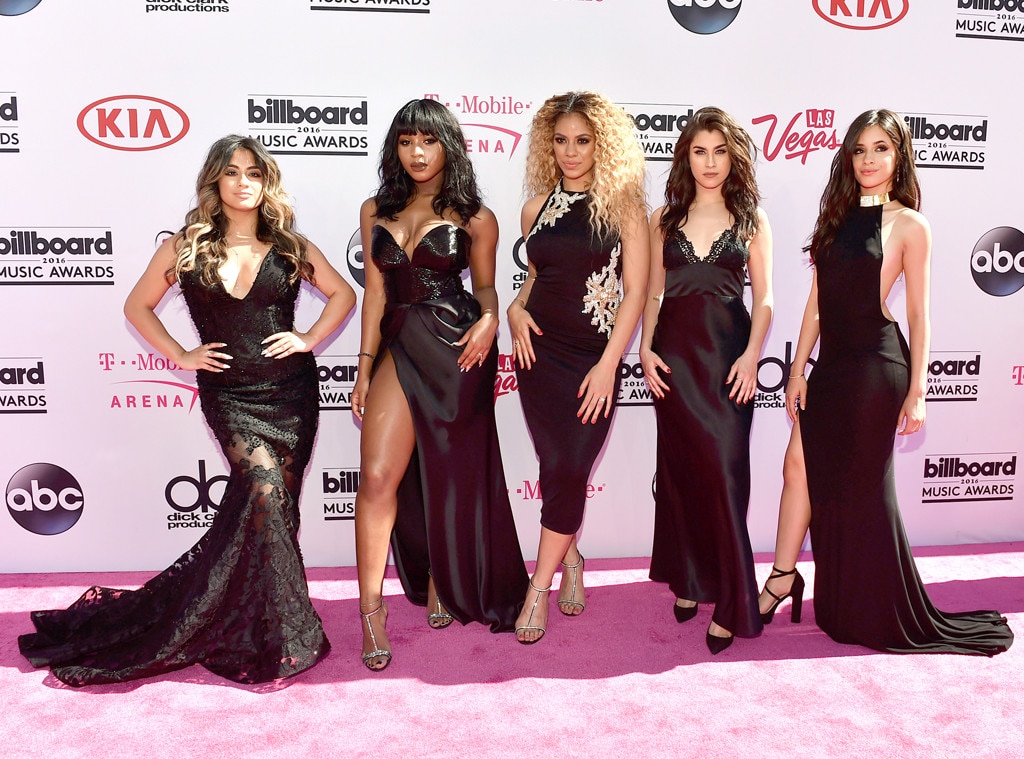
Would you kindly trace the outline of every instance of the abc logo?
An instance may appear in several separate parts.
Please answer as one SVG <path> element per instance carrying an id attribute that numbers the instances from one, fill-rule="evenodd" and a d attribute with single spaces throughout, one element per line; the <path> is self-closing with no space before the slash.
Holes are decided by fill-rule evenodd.
<path id="1" fill-rule="evenodd" d="M 205 460 L 198 460 L 198 479 L 187 475 L 181 475 L 170 480 L 165 489 L 165 500 L 176 511 L 185 513 L 193 512 L 198 509 L 205 513 L 212 509 L 216 510 L 223 496 L 223 488 L 218 495 L 213 492 L 215 486 L 226 483 L 229 479 L 227 475 L 219 475 L 212 477 L 207 477 Z"/>
<path id="2" fill-rule="evenodd" d="M 998 227 L 985 234 L 976 244 L 971 256 L 971 269 L 974 280 L 980 289 L 993 296 L 1004 296 L 1013 294 L 1024 287 L 1024 233 L 1012 227 Z"/>
<path id="3" fill-rule="evenodd" d="M 739 12 L 742 0 L 668 0 L 669 9 L 675 21 L 689 31 L 699 34 L 713 34 L 721 31 L 731 24 Z"/>
<path id="4" fill-rule="evenodd" d="M 28 12 L 34 9 L 42 0 L 0 0 L 0 16 L 17 16 Z"/>
<path id="5" fill-rule="evenodd" d="M 36 463 L 24 467 L 14 474 L 7 486 L 6 499 L 8 510 L 16 522 L 28 531 L 41 535 L 56 535 L 69 530 L 81 517 L 84 500 L 81 486 L 69 472 L 58 466 L 46 463 Z"/>
<path id="6" fill-rule="evenodd" d="M 526 254 L 525 243 L 525 239 L 520 236 L 513 247 L 512 256 L 513 254 L 513 259 L 518 268 L 525 272 L 528 271 L 528 260 Z"/>
<path id="7" fill-rule="evenodd" d="M 365 289 L 364 254 L 361 239 L 360 230 L 357 228 L 348 242 L 347 249 L 347 263 L 349 271 L 352 277 L 361 287 Z"/>

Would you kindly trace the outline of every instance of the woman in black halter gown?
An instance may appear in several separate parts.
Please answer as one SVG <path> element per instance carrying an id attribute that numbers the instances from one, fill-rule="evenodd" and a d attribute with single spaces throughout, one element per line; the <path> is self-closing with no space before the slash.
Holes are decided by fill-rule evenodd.
<path id="1" fill-rule="evenodd" d="M 1014 637 L 998 611 L 944 613 L 934 608 L 917 573 L 898 508 L 893 475 L 893 436 L 919 433 L 925 422 L 926 365 L 929 347 L 929 305 L 930 227 L 918 210 L 920 197 L 910 133 L 903 119 L 891 110 L 866 111 L 853 122 L 835 159 L 808 252 L 816 268 L 787 391 L 787 402 L 804 458 L 815 569 L 814 607 L 817 624 L 836 641 L 897 653 L 951 653 L 993 655 L 1008 649 Z M 778 550 L 768 595 L 767 622 L 782 599 L 802 591 L 802 580 L 795 569 L 796 552 L 790 547 L 786 556 Z M 806 528 L 798 498 L 783 498 L 797 515 L 780 514 L 779 546 L 799 546 Z M 899 276 L 905 277 L 909 346 L 888 310 L 885 299 Z M 820 336 L 819 356 L 809 379 L 804 381 L 804 368 Z"/>
<path id="2" fill-rule="evenodd" d="M 36 666 L 49 666 L 58 679 L 73 686 L 124 681 L 154 675 L 197 663 L 222 676 L 243 683 L 260 683 L 296 674 L 317 663 L 331 648 L 309 599 L 298 541 L 300 487 L 316 434 L 319 404 L 316 365 L 311 351 L 339 326 L 356 302 L 354 292 L 313 244 L 293 230 L 294 216 L 282 190 L 277 164 L 257 140 L 231 135 L 212 145 L 197 183 L 198 206 L 188 213 L 184 229 L 161 245 L 125 303 L 125 316 L 149 343 L 183 369 L 195 371 L 203 413 L 230 464 L 230 475 L 213 523 L 198 543 L 166 570 L 135 591 L 93 587 L 67 610 L 32 613 L 37 632 L 18 639 L 21 651 Z M 153 310 L 177 280 L 203 344 L 187 352 L 166 330 Z M 321 315 L 305 334 L 294 329 L 294 306 L 303 278 L 328 297 Z"/>
<path id="3" fill-rule="evenodd" d="M 437 101 L 411 100 L 396 114 L 382 148 L 379 192 L 360 209 L 363 250 L 368 251 L 358 380 L 353 393 L 352 410 L 362 422 L 360 483 L 356 503 L 356 548 L 363 629 L 363 663 L 372 670 L 382 670 L 392 659 L 385 631 L 387 609 L 381 593 L 390 536 L 402 586 L 412 602 L 427 606 L 427 622 L 437 630 L 454 621 L 485 623 L 495 632 L 511 630 L 527 581 L 504 478 L 494 416 L 494 384 L 497 368 L 497 297 L 494 287 L 497 223 L 493 213 L 482 205 L 461 130 L 452 113 Z M 465 291 L 461 274 L 469 267 L 474 295 Z"/>

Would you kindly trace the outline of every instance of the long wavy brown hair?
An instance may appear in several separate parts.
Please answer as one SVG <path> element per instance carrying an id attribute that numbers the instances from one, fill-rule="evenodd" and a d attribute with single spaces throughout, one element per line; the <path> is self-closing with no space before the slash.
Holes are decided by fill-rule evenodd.
<path id="1" fill-rule="evenodd" d="M 897 113 L 887 109 L 868 110 L 858 116 L 849 127 L 842 143 L 833 160 L 829 179 L 820 201 L 819 213 L 810 242 L 803 250 L 808 253 L 812 262 L 833 243 L 849 212 L 859 204 L 860 188 L 852 166 L 853 152 L 863 130 L 876 124 L 889 136 L 895 148 L 896 160 L 890 196 L 909 208 L 919 211 L 921 199 L 920 185 L 916 172 L 911 135 L 908 125 Z"/>
<path id="2" fill-rule="evenodd" d="M 754 163 L 757 149 L 749 135 L 732 116 L 717 107 L 706 107 L 694 112 L 681 132 L 674 149 L 673 160 L 666 186 L 666 206 L 660 221 L 660 229 L 666 236 L 686 222 L 689 210 L 696 196 L 696 184 L 689 161 L 691 145 L 700 131 L 719 132 L 723 135 L 732 168 L 721 188 L 726 207 L 737 225 L 738 237 L 749 241 L 757 232 L 757 209 L 760 197 L 756 181 Z"/>
<path id="3" fill-rule="evenodd" d="M 177 276 L 184 272 L 198 270 L 201 283 L 211 287 L 219 281 L 218 271 L 227 259 L 226 239 L 228 220 L 223 212 L 218 182 L 236 150 L 249 150 L 262 174 L 263 194 L 260 206 L 256 233 L 259 240 L 270 245 L 293 266 L 291 281 L 301 278 L 312 281 L 314 270 L 306 258 L 307 238 L 294 230 L 295 218 L 290 200 L 282 188 L 280 170 L 276 161 L 258 140 L 246 136 L 229 135 L 216 141 L 209 150 L 196 182 L 197 206 L 187 213 L 184 226 L 178 237 L 173 273 Z"/>
<path id="4" fill-rule="evenodd" d="M 590 226 L 598 236 L 610 232 L 618 234 L 641 213 L 647 213 L 645 186 L 645 157 L 637 139 L 633 120 L 624 109 L 598 93 L 578 91 L 550 97 L 536 112 L 531 125 L 524 186 L 528 196 L 546 195 L 555 187 L 562 176 L 554 156 L 553 141 L 556 121 L 563 115 L 575 113 L 583 117 L 594 133 L 595 141 L 593 180 L 590 187 Z"/>

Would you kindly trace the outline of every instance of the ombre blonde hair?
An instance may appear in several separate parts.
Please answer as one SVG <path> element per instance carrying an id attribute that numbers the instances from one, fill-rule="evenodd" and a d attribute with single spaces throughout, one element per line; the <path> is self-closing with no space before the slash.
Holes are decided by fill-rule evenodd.
<path id="1" fill-rule="evenodd" d="M 201 283 L 211 287 L 220 280 L 218 271 L 227 259 L 226 236 L 228 221 L 222 209 L 218 182 L 236 150 L 250 151 L 262 175 L 263 191 L 258 217 L 257 237 L 260 241 L 271 244 L 276 252 L 292 264 L 293 270 L 290 281 L 300 278 L 312 281 L 314 270 L 306 258 L 307 238 L 294 230 L 294 212 L 288 197 L 281 187 L 281 175 L 276 161 L 256 139 L 230 134 L 212 145 L 197 178 L 196 188 L 197 206 L 187 213 L 184 227 L 177 237 L 176 249 L 177 259 L 172 271 L 177 278 L 184 272 L 198 270 Z"/>
<path id="2" fill-rule="evenodd" d="M 556 121 L 563 115 L 574 113 L 581 115 L 594 132 L 595 142 L 593 181 L 588 189 L 590 194 L 590 224 L 595 234 L 620 233 L 647 210 L 644 182 L 645 174 L 645 157 L 637 139 L 633 120 L 625 110 L 599 94 L 583 90 L 550 97 L 535 114 L 530 129 L 524 188 L 529 196 L 546 195 L 555 187 L 562 175 L 554 156 L 553 141 Z"/>

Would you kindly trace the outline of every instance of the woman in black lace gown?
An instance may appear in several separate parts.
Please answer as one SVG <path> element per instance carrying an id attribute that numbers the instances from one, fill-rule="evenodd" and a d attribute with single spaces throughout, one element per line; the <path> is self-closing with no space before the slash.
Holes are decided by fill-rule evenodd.
<path id="1" fill-rule="evenodd" d="M 382 147 L 379 191 L 362 205 L 360 223 L 366 267 L 359 374 L 352 398 L 353 413 L 362 421 L 360 483 L 356 503 L 356 552 L 364 639 L 362 661 L 371 670 L 383 670 L 392 658 L 385 630 L 387 609 L 381 593 L 390 537 L 405 594 L 416 604 L 427 606 L 427 623 L 435 629 L 446 627 L 453 621 L 487 623 L 494 632 L 511 630 L 527 580 L 505 483 L 494 416 L 494 383 L 497 370 L 495 264 L 498 229 L 494 214 L 481 203 L 463 134 L 453 114 L 438 101 L 412 100 L 397 112 Z M 469 268 L 474 294 L 465 291 L 461 273 Z"/>
<path id="2" fill-rule="evenodd" d="M 713 654 L 721 653 L 737 637 L 755 637 L 762 631 L 752 553 L 746 522 L 750 490 L 749 442 L 757 380 L 757 365 L 772 316 L 772 240 L 766 213 L 758 207 L 759 194 L 754 175 L 754 146 L 749 136 L 730 115 L 716 108 L 702 108 L 692 115 L 677 142 L 666 189 L 667 204 L 652 214 L 651 293 L 644 315 L 640 354 L 657 415 L 657 458 L 654 537 L 650 574 L 653 580 L 667 583 L 676 597 L 672 611 L 680 623 L 695 617 L 699 601 L 716 604 L 705 642 Z M 748 315 L 743 299 L 747 271 L 751 280 L 752 308 Z"/>
<path id="3" fill-rule="evenodd" d="M 930 228 L 919 211 L 920 196 L 910 132 L 900 115 L 886 109 L 864 112 L 852 123 L 834 160 L 808 251 L 815 270 L 787 392 L 787 403 L 805 463 L 810 527 L 815 564 L 814 607 L 817 624 L 836 641 L 897 653 L 950 653 L 992 655 L 1007 650 L 1014 637 L 998 611 L 944 613 L 934 608 L 919 577 L 899 513 L 893 474 L 893 436 L 919 433 L 925 422 L 926 367 L 929 348 L 929 306 Z M 794 513 L 780 515 L 780 532 L 774 570 L 766 588 L 768 620 L 782 599 L 802 591 L 802 579 L 792 567 L 808 524 L 799 496 L 782 500 Z M 909 346 L 885 302 L 899 276 L 905 280 Z M 819 356 L 809 379 L 804 379 L 805 365 L 820 336 Z"/>
<path id="4" fill-rule="evenodd" d="M 582 523 L 589 476 L 608 433 L 618 387 L 620 362 L 637 324 L 645 299 L 649 250 L 644 188 L 644 160 L 630 116 L 603 96 L 588 92 L 572 92 L 549 98 L 535 116 L 531 127 L 526 186 L 532 197 L 523 208 L 521 219 L 529 260 L 528 280 L 508 310 L 522 406 L 539 460 L 539 479 L 543 502 L 537 564 L 516 629 L 519 642 L 533 644 L 545 634 L 548 614 L 547 594 L 559 562 L 564 567 L 558 601 L 559 611 L 571 617 L 584 611 L 583 562 L 575 538 Z"/>
<path id="5" fill-rule="evenodd" d="M 317 429 L 318 397 L 316 366 L 311 351 L 338 327 L 356 302 L 354 292 L 313 244 L 293 230 L 294 216 L 281 187 L 279 168 L 260 143 L 247 137 L 228 136 L 212 145 L 197 181 L 197 207 L 188 213 L 184 229 L 162 244 L 125 302 L 125 316 L 151 345 L 184 370 L 195 370 L 203 413 L 230 464 L 230 475 L 212 526 L 192 549 L 137 591 L 93 587 L 67 610 L 33 612 L 36 633 L 19 637 L 21 652 L 36 666 L 48 666 L 61 681 L 75 686 L 131 680 L 197 664 L 238 683 L 260 683 L 297 674 L 323 659 L 330 647 L 318 615 L 310 603 L 298 541 L 300 487 Z M 188 351 L 167 332 L 154 310 L 175 281 L 179 284 L 203 344 Z M 294 329 L 294 306 L 302 279 L 310 282 L 328 298 L 321 315 L 305 334 Z"/>

